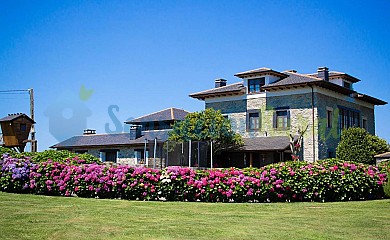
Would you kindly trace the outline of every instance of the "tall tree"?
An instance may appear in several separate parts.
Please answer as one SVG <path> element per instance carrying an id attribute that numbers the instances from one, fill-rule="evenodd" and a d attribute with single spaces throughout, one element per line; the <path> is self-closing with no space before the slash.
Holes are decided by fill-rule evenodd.
<path id="1" fill-rule="evenodd" d="M 214 153 L 220 152 L 221 150 L 234 149 L 243 145 L 243 141 L 241 136 L 233 131 L 229 120 L 222 115 L 220 111 L 216 111 L 213 109 L 209 108 L 203 111 L 191 113 L 187 115 L 184 121 L 176 122 L 173 126 L 173 130 L 169 134 L 169 141 L 178 142 L 186 142 L 190 140 L 195 141 L 213 141 L 214 145 Z"/>

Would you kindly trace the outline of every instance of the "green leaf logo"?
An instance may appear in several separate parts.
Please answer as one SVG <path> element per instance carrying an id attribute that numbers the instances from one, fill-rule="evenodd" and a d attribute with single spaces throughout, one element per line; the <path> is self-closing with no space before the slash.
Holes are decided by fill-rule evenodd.
<path id="1" fill-rule="evenodd" d="M 80 94 L 79 92 L 80 98 L 83 101 L 87 101 L 92 95 L 94 91 L 95 90 L 90 89 L 92 90 L 87 90 L 83 84 L 80 89 Z"/>

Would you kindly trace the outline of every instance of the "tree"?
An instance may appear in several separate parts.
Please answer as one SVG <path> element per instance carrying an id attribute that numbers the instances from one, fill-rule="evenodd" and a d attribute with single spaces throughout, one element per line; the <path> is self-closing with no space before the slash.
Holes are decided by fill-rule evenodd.
<path id="1" fill-rule="evenodd" d="M 298 131 L 298 136 L 296 139 L 294 135 L 290 133 L 289 135 L 290 141 L 290 149 L 292 153 L 291 155 L 293 161 L 299 161 L 300 152 L 302 148 L 301 147 L 304 135 L 305 134 L 307 130 L 309 125 L 306 125 L 306 127 L 302 129 L 299 128 Z"/>
<path id="2" fill-rule="evenodd" d="M 231 125 L 230 121 L 223 116 L 220 111 L 216 111 L 213 109 L 209 108 L 203 111 L 191 113 L 187 115 L 184 121 L 176 122 L 173 126 L 173 130 L 169 134 L 168 140 L 175 142 L 200 141 L 213 141 L 214 145 L 214 154 L 222 150 L 233 149 L 237 148 L 243 145 L 243 141 L 241 136 L 233 131 Z"/>
<path id="3" fill-rule="evenodd" d="M 374 156 L 385 152 L 390 151 L 386 141 L 374 135 L 372 135 L 365 130 L 360 128 L 353 127 L 342 131 L 341 140 L 337 148 L 336 153 L 337 158 L 347 161 L 352 161 L 369 164 L 374 164 L 375 162 Z"/>

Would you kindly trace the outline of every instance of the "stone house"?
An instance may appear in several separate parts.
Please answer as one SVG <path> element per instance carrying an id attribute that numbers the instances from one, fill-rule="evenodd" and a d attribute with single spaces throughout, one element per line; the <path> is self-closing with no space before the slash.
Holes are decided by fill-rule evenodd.
<path id="1" fill-rule="evenodd" d="M 386 153 L 379 154 L 374 156 L 374 157 L 376 160 L 376 164 L 377 166 L 381 164 L 383 162 L 390 161 L 390 152 L 386 152 Z"/>
<path id="2" fill-rule="evenodd" d="M 67 150 L 78 153 L 89 153 L 99 158 L 104 162 L 111 162 L 121 164 L 125 164 L 133 166 L 145 166 L 157 168 L 165 167 L 165 155 L 163 144 L 168 138 L 168 133 L 171 129 L 173 124 L 177 121 L 182 121 L 189 112 L 181 109 L 174 108 L 171 108 L 137 118 L 125 123 L 131 124 L 130 132 L 124 133 L 96 134 L 96 130 L 86 129 L 83 135 L 75 136 L 56 144 L 50 147 L 59 150 Z"/>
<path id="3" fill-rule="evenodd" d="M 205 108 L 213 108 L 222 112 L 231 122 L 233 129 L 238 133 L 243 136 L 245 144 L 241 150 L 233 152 L 225 152 L 220 158 L 219 167 L 235 166 L 240 167 L 258 167 L 271 163 L 291 159 L 290 142 L 289 135 L 295 136 L 307 126 L 307 130 L 303 136 L 300 159 L 312 162 L 317 160 L 335 156 L 335 151 L 340 138 L 341 131 L 345 128 L 356 126 L 364 128 L 371 134 L 375 134 L 375 126 L 374 109 L 376 105 L 384 105 L 388 103 L 376 98 L 355 91 L 354 87 L 360 80 L 346 73 L 330 71 L 325 67 L 319 67 L 316 73 L 308 74 L 301 74 L 294 70 L 280 72 L 267 68 L 261 68 L 234 74 L 242 81 L 228 85 L 226 80 L 222 79 L 215 80 L 215 88 L 191 94 L 190 97 L 201 100 L 205 102 Z"/>

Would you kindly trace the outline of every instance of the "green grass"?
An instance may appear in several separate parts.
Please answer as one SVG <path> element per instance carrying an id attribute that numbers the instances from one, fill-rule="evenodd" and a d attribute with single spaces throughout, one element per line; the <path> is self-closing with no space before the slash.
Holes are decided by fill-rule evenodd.
<path id="1" fill-rule="evenodd" d="M 390 200 L 355 202 L 321 203 L 289 203 L 255 204 L 190 203 L 176 202 L 139 202 L 120 200 L 105 200 L 12 194 L 0 192 L 0 239 L 158 239 L 306 239 L 390 239 Z"/>

